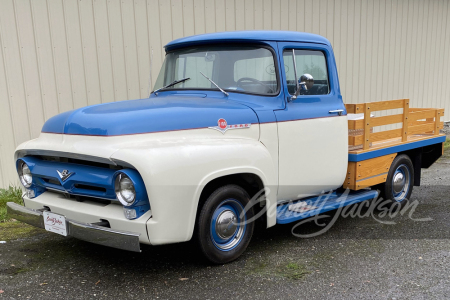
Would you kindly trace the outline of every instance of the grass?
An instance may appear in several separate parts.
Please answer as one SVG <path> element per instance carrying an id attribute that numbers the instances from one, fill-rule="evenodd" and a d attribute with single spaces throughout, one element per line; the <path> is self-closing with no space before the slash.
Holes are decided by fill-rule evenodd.
<path id="1" fill-rule="evenodd" d="M 22 198 L 21 200 L 22 191 L 20 188 L 14 187 L 10 187 L 7 189 L 0 189 L 0 223 L 4 222 L 9 221 L 9 220 L 6 213 L 7 209 L 6 208 L 6 203 L 9 202 L 14 202 L 18 204 L 22 205 Z"/>
<path id="2" fill-rule="evenodd" d="M 307 275 L 311 273 L 311 271 L 307 270 L 305 266 L 295 263 L 290 263 L 280 270 L 279 271 L 279 275 L 288 278 L 295 280 L 297 280 L 301 279 Z"/>
<path id="3" fill-rule="evenodd" d="M 18 221 L 13 222 L 4 222 L 0 223 L 0 241 L 8 241 L 17 239 L 21 238 L 25 238 L 36 234 L 42 232 L 42 229 L 35 227 L 29 225 Z"/>
<path id="4" fill-rule="evenodd" d="M 277 277 L 282 277 L 287 278 L 293 280 L 298 280 L 302 279 L 306 276 L 311 273 L 304 265 L 292 261 L 286 264 L 281 264 L 274 262 L 276 261 L 250 259 L 248 262 L 248 269 L 249 273 L 262 276 Z"/>
<path id="5" fill-rule="evenodd" d="M 447 139 L 444 144 L 444 151 L 446 151 L 450 150 L 450 138 L 447 138 Z"/>

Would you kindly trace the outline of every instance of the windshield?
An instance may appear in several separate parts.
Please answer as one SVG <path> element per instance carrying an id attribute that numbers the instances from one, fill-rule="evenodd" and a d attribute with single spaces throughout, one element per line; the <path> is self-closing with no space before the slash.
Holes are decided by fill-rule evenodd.
<path id="1" fill-rule="evenodd" d="M 278 84 L 276 70 L 272 52 L 266 48 L 237 46 L 229 46 L 201 47 L 182 49 L 171 52 L 166 55 L 164 62 L 154 87 L 155 91 L 178 80 L 190 78 L 167 88 L 163 90 L 178 89 L 206 89 L 217 90 L 219 89 L 199 72 L 201 72 L 208 77 L 222 89 L 229 92 L 239 92 L 264 95 L 272 95 L 278 93 Z"/>

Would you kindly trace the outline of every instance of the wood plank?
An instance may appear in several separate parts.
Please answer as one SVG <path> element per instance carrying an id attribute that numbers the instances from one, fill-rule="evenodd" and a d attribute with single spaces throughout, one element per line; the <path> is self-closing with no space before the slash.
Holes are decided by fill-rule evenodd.
<path id="1" fill-rule="evenodd" d="M 354 188 L 355 190 L 356 176 L 356 162 L 348 162 L 348 167 L 345 182 L 344 180 L 343 186 L 346 190 L 348 188 L 353 190 Z"/>
<path id="2" fill-rule="evenodd" d="M 413 110 L 412 112 L 410 108 L 409 119 L 409 121 L 415 121 L 430 118 L 434 118 L 435 114 L 435 111 L 433 110 L 414 111 Z"/>
<path id="3" fill-rule="evenodd" d="M 370 121 L 371 127 L 381 126 L 386 125 L 398 123 L 402 123 L 404 118 L 404 114 L 397 114 L 395 115 L 391 115 L 378 117 L 374 117 L 370 118 Z M 364 129 L 364 120 L 349 120 L 348 123 L 348 129 L 354 129 L 352 130 L 360 129 Z"/>
<path id="4" fill-rule="evenodd" d="M 370 140 L 372 143 L 375 142 L 392 138 L 401 137 L 402 135 L 402 129 L 394 129 L 392 130 L 384 131 L 370 134 Z"/>
<path id="5" fill-rule="evenodd" d="M 366 103 L 364 106 L 364 138 L 363 149 L 369 149 L 370 145 L 370 140 L 369 142 L 370 136 L 370 131 L 371 125 L 370 127 L 371 117 L 370 119 L 371 112 L 369 104 Z"/>
<path id="6" fill-rule="evenodd" d="M 376 117 L 371 118 L 370 122 L 372 127 L 378 126 L 389 125 L 389 124 L 402 123 L 404 118 L 404 115 L 402 114 L 398 114 L 394 115 L 390 115 L 386 116 Z"/>
<path id="7" fill-rule="evenodd" d="M 364 107 L 364 103 L 361 103 L 357 104 L 345 104 L 347 112 L 348 113 L 354 113 L 352 114 L 359 113 L 363 113 Z"/>
<path id="8" fill-rule="evenodd" d="M 428 132 L 431 132 L 435 130 L 435 124 L 433 121 L 432 123 L 428 123 L 421 125 L 419 125 L 409 126 L 409 134 L 424 134 Z"/>
<path id="9" fill-rule="evenodd" d="M 434 134 L 437 135 L 439 134 L 439 128 L 440 118 L 440 114 L 439 110 L 436 109 L 435 114 L 435 123 Z"/>
<path id="10" fill-rule="evenodd" d="M 373 143 L 370 149 L 366 150 L 362 149 L 351 150 L 350 149 L 349 154 L 359 154 L 366 153 L 372 151 L 390 147 L 392 147 L 404 144 L 399 137 L 395 138 L 390 139 L 386 140 L 385 140 L 379 143 Z M 425 140 L 432 138 L 434 138 L 437 136 L 427 135 L 414 135 L 410 134 L 408 137 L 408 141 L 407 143 L 415 142 Z M 446 136 L 443 134 L 439 134 L 439 136 Z"/>
<path id="11" fill-rule="evenodd" d="M 348 129 L 353 129 L 351 130 L 359 129 L 363 129 L 364 127 L 364 120 L 362 119 L 360 120 L 348 120 Z"/>
<path id="12" fill-rule="evenodd" d="M 364 136 L 362 135 L 358 135 L 356 136 L 350 136 L 348 137 L 348 141 L 349 145 L 354 146 L 358 145 L 362 145 L 364 140 Z"/>
<path id="13" fill-rule="evenodd" d="M 367 106 L 370 111 L 378 111 L 383 110 L 394 109 L 403 108 L 404 106 L 404 102 L 409 99 L 401 99 L 399 100 L 395 100 L 383 101 L 367 103 Z"/>
<path id="14" fill-rule="evenodd" d="M 382 183 L 386 182 L 387 174 L 383 174 L 381 175 L 356 182 L 355 190 L 357 190 L 369 187 Z"/>
<path id="15" fill-rule="evenodd" d="M 432 121 L 428 121 L 424 120 L 426 121 L 415 121 L 409 122 L 409 126 L 423 125 L 430 124 L 434 124 L 434 120 Z"/>
<path id="16" fill-rule="evenodd" d="M 409 101 L 407 98 L 404 102 L 403 113 L 403 118 L 402 137 L 402 141 L 405 142 L 407 141 L 408 134 L 408 130 L 409 126 L 408 126 L 409 108 Z"/>
<path id="17" fill-rule="evenodd" d="M 410 110 L 409 108 L 410 112 L 416 112 L 420 111 L 435 110 L 432 108 L 410 108 Z"/>
<path id="18" fill-rule="evenodd" d="M 388 172 L 391 165 L 394 159 L 397 155 L 397 153 L 391 154 L 374 158 L 358 162 L 356 166 L 356 179 L 357 181 L 361 180 Z"/>

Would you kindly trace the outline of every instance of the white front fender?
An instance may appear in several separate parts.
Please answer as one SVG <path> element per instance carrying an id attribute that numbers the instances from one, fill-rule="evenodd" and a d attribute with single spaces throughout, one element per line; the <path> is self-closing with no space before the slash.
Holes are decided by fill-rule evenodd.
<path id="1" fill-rule="evenodd" d="M 250 139 L 185 139 L 181 140 L 161 140 L 134 147 L 120 149 L 111 156 L 112 159 L 124 161 L 134 166 L 140 173 L 145 183 L 149 198 L 153 217 L 147 223 L 149 238 L 152 245 L 180 242 L 190 240 L 193 234 L 198 203 L 203 187 L 212 180 L 227 175 L 243 173 L 250 173 L 259 176 L 265 186 L 270 189 L 267 199 L 268 208 L 276 205 L 277 181 L 276 170 L 269 152 L 261 142 Z M 276 215 L 268 215 L 268 227 L 276 224 Z"/>

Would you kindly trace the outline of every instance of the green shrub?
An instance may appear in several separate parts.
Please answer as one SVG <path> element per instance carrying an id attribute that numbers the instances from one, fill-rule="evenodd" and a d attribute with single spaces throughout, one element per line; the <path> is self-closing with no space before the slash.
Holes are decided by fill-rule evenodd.
<path id="1" fill-rule="evenodd" d="M 22 198 L 21 200 L 22 191 L 20 188 L 14 187 L 10 187 L 7 189 L 0 189 L 0 222 L 4 222 L 9 220 L 8 219 L 6 213 L 7 212 L 6 205 L 7 202 L 14 202 L 18 204 L 22 205 Z"/>

